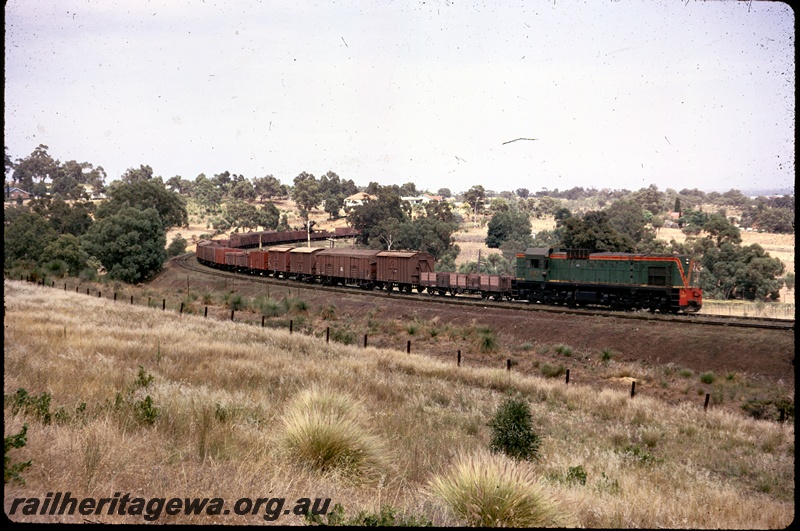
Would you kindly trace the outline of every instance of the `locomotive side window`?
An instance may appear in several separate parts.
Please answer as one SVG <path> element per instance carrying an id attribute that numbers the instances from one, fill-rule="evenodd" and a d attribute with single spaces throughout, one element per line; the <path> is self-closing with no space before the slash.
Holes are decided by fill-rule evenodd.
<path id="1" fill-rule="evenodd" d="M 667 267 L 648 267 L 648 285 L 667 286 Z"/>
<path id="2" fill-rule="evenodd" d="M 530 262 L 530 267 L 533 268 L 538 269 L 539 267 L 539 259 L 531 259 Z"/>

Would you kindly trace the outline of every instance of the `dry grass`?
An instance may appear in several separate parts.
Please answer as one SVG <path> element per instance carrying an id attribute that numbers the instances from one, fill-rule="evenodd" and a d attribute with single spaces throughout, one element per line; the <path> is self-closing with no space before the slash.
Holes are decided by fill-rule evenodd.
<path id="1" fill-rule="evenodd" d="M 15 412 L 7 400 L 4 405 L 4 426 L 7 436 L 29 424 L 27 445 L 10 453 L 13 461 L 33 461 L 22 474 L 27 484 L 8 483 L 3 497 L 7 512 L 14 497 L 44 496 L 46 492 L 69 491 L 75 496 L 111 497 L 117 491 L 147 497 L 220 497 L 231 503 L 241 497 L 331 498 L 353 514 L 387 505 L 430 518 L 436 525 L 456 525 L 463 521 L 426 488 L 436 476 L 453 468 L 462 456 L 479 454 L 490 445 L 489 419 L 509 392 L 530 402 L 535 432 L 543 438 L 537 463 L 504 466 L 508 476 L 528 478 L 560 508 L 558 513 L 580 527 L 785 528 L 794 518 L 794 427 L 692 405 L 672 406 L 645 396 L 629 399 L 627 390 L 602 390 L 492 369 L 460 368 L 406 352 L 352 347 L 305 335 L 134 306 L 13 281 L 5 281 L 4 394 L 11 395 L 23 387 L 31 396 L 49 392 L 57 419 L 47 424 L 33 413 Z M 364 468 L 382 473 L 372 481 L 354 481 L 346 474 L 327 473 L 288 456 L 281 440 L 292 411 L 316 411 L 319 418 L 350 418 L 355 434 L 367 436 L 381 463 Z M 158 522 L 180 523 L 260 524 L 263 517 L 230 515 L 164 516 Z M 141 517 L 100 514 L 89 520 L 113 523 L 142 523 Z M 83 521 L 84 517 L 26 516 L 12 515 L 13 521 Z M 147 396 L 158 413 L 152 424 L 141 414 Z M 580 466 L 586 472 L 586 483 L 570 481 L 570 470 Z M 285 514 L 275 523 L 303 523 L 300 517 Z"/>
<path id="2" fill-rule="evenodd" d="M 506 457 L 481 452 L 475 455 L 460 456 L 450 472 L 432 479 L 429 490 L 432 495 L 441 498 L 464 523 L 473 527 L 572 527 L 575 523 L 572 514 L 562 507 L 548 492 L 548 487 L 538 481 L 536 473 L 524 464 L 515 462 Z"/>

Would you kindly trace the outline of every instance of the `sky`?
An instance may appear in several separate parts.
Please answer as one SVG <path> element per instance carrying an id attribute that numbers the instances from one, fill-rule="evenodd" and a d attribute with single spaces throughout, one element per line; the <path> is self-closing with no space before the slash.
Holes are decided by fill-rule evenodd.
<path id="1" fill-rule="evenodd" d="M 190 180 L 227 171 L 250 178 L 272 175 L 289 185 L 301 171 L 320 176 L 331 170 L 358 185 L 415 183 L 418 189 L 463 191 L 478 183 L 488 190 L 598 188 L 637 190 L 654 184 L 661 190 L 777 190 L 795 193 L 795 13 L 784 2 L 665 0 L 393 1 L 209 0 L 7 0 L 5 10 L 4 143 L 12 160 L 27 157 L 42 143 L 53 158 L 102 165 L 111 182 L 130 168 L 148 165 L 165 180 L 176 175 Z"/>

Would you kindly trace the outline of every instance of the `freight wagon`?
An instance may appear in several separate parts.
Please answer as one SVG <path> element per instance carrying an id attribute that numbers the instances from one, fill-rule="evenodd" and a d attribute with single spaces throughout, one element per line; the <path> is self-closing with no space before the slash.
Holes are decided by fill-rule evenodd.
<path id="1" fill-rule="evenodd" d="M 376 286 L 380 289 L 384 288 L 390 291 L 396 286 L 399 291 L 410 293 L 414 288 L 421 292 L 424 288 L 421 284 L 421 273 L 434 271 L 434 259 L 429 253 L 413 251 L 383 251 L 376 254 L 377 259 Z"/>
<path id="2" fill-rule="evenodd" d="M 317 266 L 317 273 L 323 283 L 331 285 L 352 285 L 367 289 L 373 289 L 377 276 L 377 256 L 380 251 L 376 250 L 334 249 L 326 249 L 316 254 Z"/>

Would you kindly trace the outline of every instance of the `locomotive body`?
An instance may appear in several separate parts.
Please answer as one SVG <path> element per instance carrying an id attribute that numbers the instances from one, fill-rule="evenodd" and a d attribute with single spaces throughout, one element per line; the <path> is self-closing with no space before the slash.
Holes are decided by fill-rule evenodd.
<path id="1" fill-rule="evenodd" d="M 668 313 L 699 311 L 702 305 L 702 291 L 696 287 L 697 275 L 693 260 L 687 255 L 650 255 L 606 252 L 594 253 L 579 249 L 531 248 L 517 255 L 516 274 L 516 289 L 518 298 L 548 304 L 585 305 L 602 305 L 617 309 L 646 309 Z"/>

